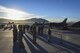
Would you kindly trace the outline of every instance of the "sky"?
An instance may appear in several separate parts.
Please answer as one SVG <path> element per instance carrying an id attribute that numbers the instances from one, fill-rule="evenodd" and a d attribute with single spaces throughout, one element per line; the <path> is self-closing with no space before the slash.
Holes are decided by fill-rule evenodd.
<path id="1" fill-rule="evenodd" d="M 64 20 L 66 18 L 68 18 L 68 21 L 80 21 L 80 0 L 0 0 L 0 4 L 1 8 L 3 7 L 7 9 L 13 9 L 17 10 L 18 12 L 22 12 L 27 13 L 26 16 L 28 13 L 30 18 L 33 17 L 38 17 L 46 19 L 54 22 L 54 21 L 58 22 Z M 0 17 L 2 15 L 0 12 Z M 29 18 L 27 17 L 29 16 L 25 17 L 25 18 Z M 14 10 L 10 11 L 12 12 Z M 31 17 L 30 16 L 31 14 Z"/>

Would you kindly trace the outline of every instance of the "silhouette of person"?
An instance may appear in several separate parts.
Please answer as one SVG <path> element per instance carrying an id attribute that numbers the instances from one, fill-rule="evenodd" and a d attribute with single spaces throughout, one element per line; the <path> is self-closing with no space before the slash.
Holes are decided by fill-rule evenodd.
<path id="1" fill-rule="evenodd" d="M 44 26 L 42 24 L 41 26 L 41 35 L 43 35 L 43 30 Z"/>
<path id="2" fill-rule="evenodd" d="M 38 25 L 38 35 L 40 35 L 40 25 Z"/>
<path id="3" fill-rule="evenodd" d="M 30 26 L 29 32 L 30 32 L 31 35 L 32 33 L 32 27 L 34 26 Z"/>
<path id="4" fill-rule="evenodd" d="M 17 41 L 17 32 L 18 34 L 17 30 L 17 27 L 14 23 L 13 25 L 13 42 Z"/>
<path id="5" fill-rule="evenodd" d="M 33 39 L 33 43 L 36 44 L 36 38 L 37 38 L 36 34 L 37 36 L 36 31 L 36 23 L 32 25 L 32 31 Z"/>
<path id="6" fill-rule="evenodd" d="M 25 25 L 25 28 L 27 29 L 27 33 L 29 30 L 29 25 Z"/>
<path id="7" fill-rule="evenodd" d="M 51 30 L 49 26 L 48 31 L 48 42 L 51 42 Z"/>
<path id="8" fill-rule="evenodd" d="M 23 25 L 23 32 L 25 35 L 25 25 Z"/>
<path id="9" fill-rule="evenodd" d="M 20 48 L 24 48 L 24 45 L 22 41 L 23 33 L 23 27 L 24 26 L 20 25 L 18 27 L 19 30 L 18 35 L 18 40 Z"/>

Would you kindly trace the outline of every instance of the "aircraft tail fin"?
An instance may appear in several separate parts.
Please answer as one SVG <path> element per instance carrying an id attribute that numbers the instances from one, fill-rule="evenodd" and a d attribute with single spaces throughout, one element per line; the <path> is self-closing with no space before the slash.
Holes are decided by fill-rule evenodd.
<path id="1" fill-rule="evenodd" d="M 66 23 L 67 19 L 68 18 L 65 18 L 62 23 Z"/>

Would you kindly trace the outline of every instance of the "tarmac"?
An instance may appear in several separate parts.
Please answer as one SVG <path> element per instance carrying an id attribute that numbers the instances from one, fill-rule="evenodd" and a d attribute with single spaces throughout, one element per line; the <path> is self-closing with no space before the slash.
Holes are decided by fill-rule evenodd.
<path id="1" fill-rule="evenodd" d="M 33 38 L 32 35 L 26 31 L 26 33 L 24 34 L 24 36 L 23 36 L 23 43 L 24 43 L 25 48 L 20 48 L 18 42 L 13 42 L 13 34 L 12 34 L 12 30 L 6 29 L 6 30 L 0 29 L 0 53 L 76 53 L 77 52 L 77 53 L 80 52 L 80 50 L 77 50 L 75 51 L 72 48 L 75 48 L 73 47 L 71 48 L 71 46 L 69 46 L 70 48 L 67 47 L 69 45 L 63 44 L 66 42 L 68 44 L 66 41 L 61 42 L 61 39 L 57 38 L 53 36 L 52 41 L 50 42 L 47 41 L 47 34 L 44 34 L 44 35 L 37 35 L 37 41 L 36 42 L 37 42 L 37 44 L 34 44 L 32 43 L 32 39 Z M 74 46 L 73 44 L 72 46 Z M 76 47 L 76 46 L 75 46 Z"/>

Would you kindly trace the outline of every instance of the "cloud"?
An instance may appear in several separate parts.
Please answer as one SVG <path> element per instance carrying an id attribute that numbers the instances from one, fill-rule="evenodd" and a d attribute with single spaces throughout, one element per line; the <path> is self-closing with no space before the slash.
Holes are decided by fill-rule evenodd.
<path id="1" fill-rule="evenodd" d="M 23 19 L 24 20 L 25 19 L 35 18 L 35 17 L 38 18 L 42 16 L 38 16 L 27 12 L 24 12 L 20 10 L 17 10 L 17 9 L 11 9 L 11 8 L 8 8 L 3 6 L 0 6 L 0 14 L 1 14 L 0 17 L 7 18 L 7 19 L 14 19 L 17 20 L 18 19 L 18 20 L 22 20 Z M 3 16 L 2 14 L 4 14 L 5 16 Z M 1 16 L 2 15 L 2 16 Z"/>

